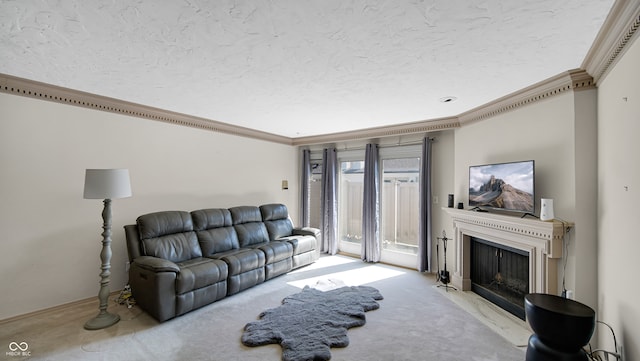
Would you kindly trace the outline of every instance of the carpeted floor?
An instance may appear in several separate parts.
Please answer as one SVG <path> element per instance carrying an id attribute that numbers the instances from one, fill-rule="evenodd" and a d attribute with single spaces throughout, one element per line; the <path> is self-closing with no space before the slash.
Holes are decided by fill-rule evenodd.
<path id="1" fill-rule="evenodd" d="M 384 265 L 363 263 L 359 260 L 342 256 L 325 256 L 314 264 L 275 279 L 170 321 L 160 324 L 136 307 L 131 309 L 111 303 L 109 310 L 118 313 L 122 318 L 119 323 L 107 329 L 95 331 L 85 331 L 82 324 L 97 313 L 97 301 L 59 309 L 0 324 L 0 345 L 6 349 L 11 342 L 27 342 L 31 356 L 30 360 L 169 360 L 281 360 L 282 354 L 279 344 L 248 348 L 240 342 L 244 326 L 249 322 L 255 321 L 261 311 L 279 306 L 284 297 L 301 291 L 304 285 L 321 285 L 328 280 L 338 280 L 350 286 L 366 285 L 377 288 L 385 297 L 376 312 L 368 312 L 366 326 L 349 329 L 348 334 L 350 343 L 347 348 L 331 348 L 332 360 L 386 360 L 495 361 L 524 360 L 524 348 L 515 346 L 476 319 L 434 288 L 435 278 L 410 270 Z M 8 356 L 1 352 L 0 359 L 16 360 L 16 356 Z"/>

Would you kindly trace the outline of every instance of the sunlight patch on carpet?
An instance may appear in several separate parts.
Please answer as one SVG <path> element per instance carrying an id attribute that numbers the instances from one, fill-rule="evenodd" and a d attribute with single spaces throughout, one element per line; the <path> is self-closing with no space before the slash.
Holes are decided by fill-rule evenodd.
<path id="1" fill-rule="evenodd" d="M 287 284 L 303 289 L 306 286 L 314 287 L 320 280 L 333 279 L 341 280 L 346 286 L 358 286 L 363 285 L 377 281 L 399 276 L 405 274 L 405 272 L 399 271 L 376 265 L 372 265 L 364 268 L 353 270 L 338 272 L 300 280 L 288 282 Z"/>
<path id="2" fill-rule="evenodd" d="M 358 259 L 336 256 L 321 256 L 320 259 L 313 263 L 308 265 L 289 272 L 289 274 L 294 274 L 303 272 L 307 272 L 313 270 L 338 266 L 358 262 L 362 262 Z"/>

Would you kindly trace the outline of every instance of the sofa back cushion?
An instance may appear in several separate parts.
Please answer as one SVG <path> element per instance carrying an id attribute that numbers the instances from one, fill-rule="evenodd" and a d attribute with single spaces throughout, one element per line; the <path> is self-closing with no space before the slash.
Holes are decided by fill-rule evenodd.
<path id="1" fill-rule="evenodd" d="M 260 209 L 255 206 L 241 206 L 230 208 L 233 224 L 238 236 L 240 247 L 249 247 L 257 244 L 264 243 L 269 241 L 269 237 L 261 216 Z"/>
<path id="2" fill-rule="evenodd" d="M 233 225 L 230 211 L 227 209 L 204 209 L 191 212 L 195 230 L 204 256 L 209 256 L 217 253 L 224 252 L 239 248 L 239 242 L 237 234 Z"/>
<path id="3" fill-rule="evenodd" d="M 292 235 L 293 226 L 288 214 L 287 207 L 283 204 L 268 204 L 260 206 L 262 218 L 267 230 L 270 240 L 275 240 L 284 237 Z"/>
<path id="4" fill-rule="evenodd" d="M 197 240 L 190 213 L 182 211 L 164 211 L 139 216 L 136 221 L 144 255 L 156 257 L 169 260 L 173 262 L 182 262 L 202 256 L 201 250 Z"/>

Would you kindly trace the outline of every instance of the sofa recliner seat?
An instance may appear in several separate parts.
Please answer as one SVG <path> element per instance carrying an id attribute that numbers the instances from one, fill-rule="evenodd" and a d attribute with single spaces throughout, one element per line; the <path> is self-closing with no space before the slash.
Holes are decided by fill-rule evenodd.
<path id="1" fill-rule="evenodd" d="M 133 296 L 139 306 L 161 322 L 201 307 L 313 262 L 319 258 L 318 243 L 321 231 L 311 228 L 294 228 L 284 204 L 269 204 L 258 207 L 248 206 L 204 209 L 190 212 L 178 211 L 155 212 L 137 217 L 136 224 L 124 226 L 130 263 L 129 280 Z"/>
<path id="2" fill-rule="evenodd" d="M 298 228 L 294 228 L 285 205 L 281 204 L 267 204 L 259 207 L 264 224 L 271 242 L 280 241 L 285 241 L 291 244 L 293 248 L 292 257 L 292 268 L 294 269 L 313 262 L 319 258 L 319 253 L 318 240 L 320 240 L 320 230 L 315 228 L 308 227 Z"/>
<path id="3" fill-rule="evenodd" d="M 157 319 L 162 321 L 182 314 L 225 297 L 227 293 L 228 266 L 224 261 L 203 257 L 189 213 L 181 211 L 165 211 L 140 216 L 137 220 L 137 245 L 128 244 L 129 253 L 138 254 L 131 263 L 130 272 L 130 283 L 135 300 Z M 128 239 L 136 233 L 130 225 L 126 234 Z"/>
<path id="4" fill-rule="evenodd" d="M 266 227 L 262 220 L 262 216 L 259 207 L 249 206 L 241 206 L 229 208 L 234 227 L 238 234 L 239 243 L 242 248 L 251 248 L 258 249 L 265 254 L 265 281 L 288 272 L 292 269 L 293 246 L 289 242 L 277 240 L 270 240 Z"/>
<path id="5" fill-rule="evenodd" d="M 227 295 L 232 295 L 261 283 L 265 281 L 265 269 L 266 257 L 262 250 L 246 247 L 242 249 L 229 209 L 204 209 L 191 212 L 201 249 L 206 257 L 222 260 L 227 264 L 229 272 L 228 274 Z"/>

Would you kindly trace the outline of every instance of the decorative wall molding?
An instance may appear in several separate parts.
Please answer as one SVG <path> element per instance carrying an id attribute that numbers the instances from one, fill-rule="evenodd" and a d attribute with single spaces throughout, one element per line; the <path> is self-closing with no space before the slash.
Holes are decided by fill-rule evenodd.
<path id="1" fill-rule="evenodd" d="M 336 142 L 379 138 L 431 132 L 458 128 L 467 124 L 486 119 L 567 92 L 594 88 L 607 74 L 624 52 L 627 45 L 632 43 L 639 36 L 640 18 L 640 0 L 616 0 L 580 69 L 570 70 L 476 108 L 453 117 L 419 121 L 411 123 L 314 136 L 291 138 L 203 118 L 129 102 L 16 77 L 0 73 L 0 92 L 125 115 L 244 137 L 295 146 L 332 143 Z"/>
<path id="2" fill-rule="evenodd" d="M 488 118 L 567 91 L 594 87 L 593 80 L 584 70 L 572 70 L 538 83 L 455 117 L 443 118 L 409 123 L 315 136 L 290 138 L 193 116 L 111 98 L 16 77 L 0 73 L 0 92 L 23 96 L 103 111 L 153 120 L 233 135 L 297 146 L 386 137 L 431 132 L 457 128 L 468 123 Z"/>
<path id="3" fill-rule="evenodd" d="M 638 29 L 640 26 L 640 1 L 634 0 L 616 0 L 611 10 L 586 57 L 581 66 L 585 70 L 592 75 L 596 84 L 602 80 L 625 51 L 627 44 L 631 44 L 639 35 Z"/>
<path id="4" fill-rule="evenodd" d="M 0 92 L 23 96 L 76 106 L 169 123 L 233 135 L 296 146 L 333 143 L 338 142 L 432 132 L 457 128 L 469 123 L 486 119 L 565 92 L 593 88 L 595 85 L 590 75 L 585 70 L 575 69 L 558 75 L 454 117 L 442 118 L 409 123 L 315 136 L 292 138 L 281 136 L 229 124 L 125 101 L 20 78 L 0 73 Z"/>
<path id="5" fill-rule="evenodd" d="M 394 136 L 406 134 L 424 133 L 460 127 L 470 123 L 486 119 L 536 102 L 569 91 L 576 91 L 596 88 L 593 79 L 584 69 L 573 69 L 555 76 L 513 93 L 454 117 L 410 123 L 393 126 L 383 127 L 317 136 L 294 138 L 293 145 L 299 146 L 353 140 Z"/>
<path id="6" fill-rule="evenodd" d="M 574 69 L 560 74 L 498 99 L 464 113 L 458 116 L 460 124 L 463 125 L 482 120 L 531 104 L 568 91 L 591 89 L 595 87 L 592 77 L 586 71 L 579 69 Z"/>
<path id="7" fill-rule="evenodd" d="M 272 134 L 189 115 L 129 102 L 117 99 L 66 88 L 16 77 L 0 73 L 0 92 L 86 108 L 169 123 L 238 136 L 285 144 L 292 145 L 292 139 L 287 137 Z"/>

